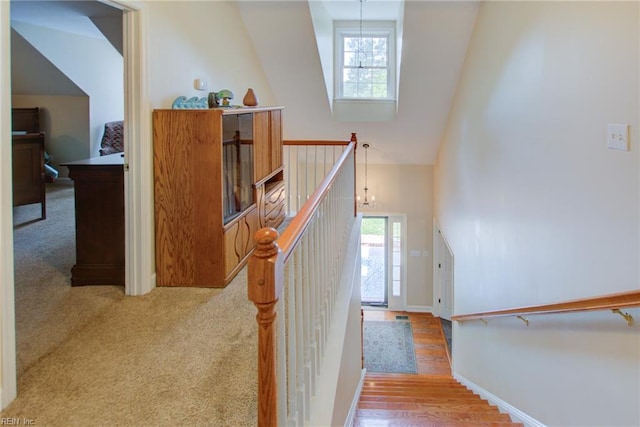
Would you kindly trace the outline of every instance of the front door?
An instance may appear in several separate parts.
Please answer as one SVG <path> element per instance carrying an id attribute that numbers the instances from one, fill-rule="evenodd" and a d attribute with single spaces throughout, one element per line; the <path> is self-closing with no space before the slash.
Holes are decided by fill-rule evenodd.
<path id="1" fill-rule="evenodd" d="M 387 272 L 388 268 L 387 255 L 387 217 L 382 217 L 367 216 L 362 218 L 361 233 L 361 305 L 387 307 L 388 303 L 387 294 Z"/>

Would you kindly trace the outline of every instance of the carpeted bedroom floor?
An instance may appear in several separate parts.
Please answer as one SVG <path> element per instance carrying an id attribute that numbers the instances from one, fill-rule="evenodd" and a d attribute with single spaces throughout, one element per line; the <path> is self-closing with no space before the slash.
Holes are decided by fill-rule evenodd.
<path id="1" fill-rule="evenodd" d="M 39 204 L 14 208 L 15 239 L 16 319 L 18 379 L 18 397 L 0 416 L 32 420 L 35 425 L 58 426 L 166 426 L 178 424 L 247 426 L 256 424 L 257 364 L 257 339 L 256 310 L 246 296 L 246 268 L 226 289 L 157 288 L 143 297 L 126 297 L 122 287 L 102 286 L 73 287 L 69 285 L 70 269 L 75 260 L 72 182 L 60 180 L 48 185 L 48 219 L 36 221 Z"/>

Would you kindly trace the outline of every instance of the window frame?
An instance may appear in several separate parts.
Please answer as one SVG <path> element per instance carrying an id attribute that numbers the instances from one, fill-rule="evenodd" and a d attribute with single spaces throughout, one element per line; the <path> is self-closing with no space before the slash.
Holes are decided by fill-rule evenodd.
<path id="1" fill-rule="evenodd" d="M 334 99 L 341 100 L 351 100 L 382 101 L 387 102 L 396 100 L 396 25 L 395 21 L 363 21 L 362 28 L 362 37 L 387 37 L 387 97 L 348 97 L 344 96 L 344 90 L 343 73 L 345 69 L 344 60 L 344 37 L 360 36 L 360 25 L 359 21 L 334 21 Z M 380 67 L 364 67 L 370 69 L 380 69 Z"/>

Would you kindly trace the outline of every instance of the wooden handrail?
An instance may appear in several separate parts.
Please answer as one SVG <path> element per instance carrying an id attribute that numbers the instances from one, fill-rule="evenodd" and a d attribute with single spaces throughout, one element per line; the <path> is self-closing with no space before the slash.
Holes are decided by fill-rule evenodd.
<path id="1" fill-rule="evenodd" d="M 288 146 L 347 146 L 351 141 L 347 140 L 343 141 L 329 140 L 283 140 L 283 145 Z"/>
<path id="2" fill-rule="evenodd" d="M 320 185 L 319 185 L 294 218 L 287 226 L 278 240 L 278 245 L 282 253 L 283 262 L 286 262 L 296 244 L 309 224 L 309 220 L 313 217 L 320 203 L 324 198 L 331 187 L 337 176 L 337 172 L 341 169 L 351 153 L 355 148 L 357 144 L 357 140 L 353 140 L 348 143 L 347 147 Z"/>
<path id="3" fill-rule="evenodd" d="M 472 320 L 485 320 L 492 317 L 517 316 L 536 314 L 569 313 L 574 312 L 608 310 L 615 310 L 623 308 L 640 307 L 640 290 L 638 290 L 573 300 L 556 303 L 521 307 L 476 313 L 452 316 L 452 320 L 460 322 Z M 629 324 L 629 318 L 625 317 Z"/>

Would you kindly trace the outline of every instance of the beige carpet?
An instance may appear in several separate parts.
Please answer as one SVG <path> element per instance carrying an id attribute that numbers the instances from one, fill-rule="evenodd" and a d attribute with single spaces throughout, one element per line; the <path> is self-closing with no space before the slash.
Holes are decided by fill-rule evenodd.
<path id="1" fill-rule="evenodd" d="M 16 311 L 18 363 L 18 397 L 0 416 L 31 419 L 39 426 L 166 426 L 180 424 L 206 426 L 247 426 L 256 424 L 257 364 L 257 339 L 256 310 L 246 297 L 246 268 L 226 289 L 158 288 L 143 297 L 125 297 L 122 288 L 97 286 L 72 288 L 69 284 L 69 271 L 75 259 L 72 234 L 61 224 L 68 220 L 69 207 L 60 209 L 60 217 L 55 214 L 54 193 L 70 192 L 57 182 L 48 192 L 48 220 L 31 222 L 29 209 L 38 209 L 36 205 L 14 209 L 16 229 Z M 37 248 L 33 240 L 46 240 L 49 249 Z M 30 240 L 29 250 L 20 249 L 21 240 Z M 72 204 L 72 197 L 61 197 Z M 33 233 L 25 239 L 26 229 Z"/>

